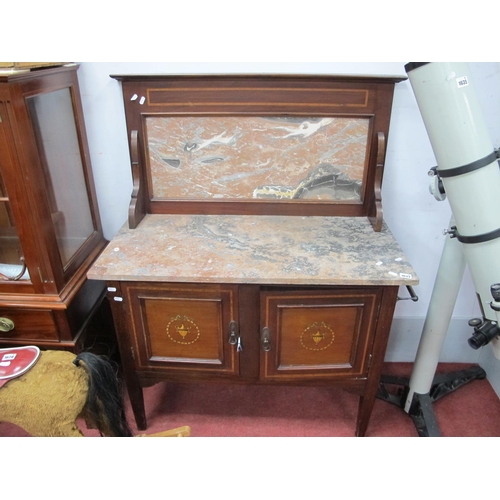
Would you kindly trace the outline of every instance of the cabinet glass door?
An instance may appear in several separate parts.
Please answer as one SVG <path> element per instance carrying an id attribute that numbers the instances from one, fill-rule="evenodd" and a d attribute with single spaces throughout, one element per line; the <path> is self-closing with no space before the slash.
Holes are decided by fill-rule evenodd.
<path id="1" fill-rule="evenodd" d="M 9 201 L 2 177 L 0 172 L 0 281 L 10 281 L 29 280 L 29 275 L 26 269 L 21 245 L 12 215 Z"/>
<path id="2" fill-rule="evenodd" d="M 88 191 L 85 178 L 70 89 L 65 88 L 27 98 L 28 107 L 33 124 L 47 189 L 47 194 L 62 264 L 66 266 L 79 249 L 94 232 L 95 228 L 88 198 Z"/>

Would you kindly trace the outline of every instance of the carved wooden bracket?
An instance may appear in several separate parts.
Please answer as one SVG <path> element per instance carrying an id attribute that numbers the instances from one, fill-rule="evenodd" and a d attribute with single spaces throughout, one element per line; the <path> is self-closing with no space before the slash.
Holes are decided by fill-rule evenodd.
<path id="1" fill-rule="evenodd" d="M 383 215 L 381 189 L 383 173 L 385 162 L 386 145 L 385 134 L 381 132 L 378 132 L 377 137 L 377 150 L 376 165 L 374 181 L 374 204 L 370 212 L 369 219 L 375 231 L 378 232 L 382 230 Z"/>
<path id="2" fill-rule="evenodd" d="M 140 149 L 139 135 L 137 130 L 133 130 L 131 133 L 131 141 L 130 139 L 133 186 L 130 205 L 129 206 L 129 229 L 135 229 L 145 215 L 145 209 L 143 195 L 142 170 L 140 160 Z"/>

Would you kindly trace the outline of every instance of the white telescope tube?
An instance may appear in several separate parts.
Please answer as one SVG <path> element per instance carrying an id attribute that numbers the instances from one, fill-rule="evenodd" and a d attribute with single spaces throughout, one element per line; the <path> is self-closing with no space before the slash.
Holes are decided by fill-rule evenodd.
<path id="1" fill-rule="evenodd" d="M 468 63 L 410 63 L 406 69 L 438 164 L 438 168 L 457 226 L 457 236 L 461 243 L 485 319 L 497 320 L 495 312 L 490 306 L 492 299 L 490 286 L 500 282 L 500 211 L 500 170 L 475 91 Z M 464 237 L 472 237 L 472 242 L 464 241 Z"/>

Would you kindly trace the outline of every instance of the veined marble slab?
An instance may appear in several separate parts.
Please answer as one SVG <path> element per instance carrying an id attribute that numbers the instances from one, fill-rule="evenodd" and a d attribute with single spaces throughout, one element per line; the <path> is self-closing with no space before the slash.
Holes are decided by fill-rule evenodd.
<path id="1" fill-rule="evenodd" d="M 136 229 L 122 228 L 99 257 L 88 273 L 88 279 L 107 280 L 175 282 L 239 283 L 321 285 L 418 285 L 418 277 L 385 224 L 381 232 L 374 232 L 367 218 L 328 217 L 209 215 L 156 215 L 148 214 Z"/>
<path id="2" fill-rule="evenodd" d="M 154 198 L 164 199 L 178 198 L 185 199 L 273 199 L 360 200 L 366 162 L 369 118 L 314 117 L 202 116 L 151 116 L 146 118 L 148 153 Z"/>

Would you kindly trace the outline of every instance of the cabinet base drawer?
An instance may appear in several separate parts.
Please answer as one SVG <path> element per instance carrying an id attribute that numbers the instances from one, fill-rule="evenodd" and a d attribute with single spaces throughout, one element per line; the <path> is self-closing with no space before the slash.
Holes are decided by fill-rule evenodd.
<path id="1" fill-rule="evenodd" d="M 37 310 L 7 309 L 0 309 L 0 319 L 9 321 L 0 321 L 0 340 L 8 341 L 15 340 L 35 341 L 48 340 L 58 340 L 58 333 L 52 311 Z M 13 325 L 12 329 L 8 331 L 2 331 L 6 328 L 5 324 Z"/>

